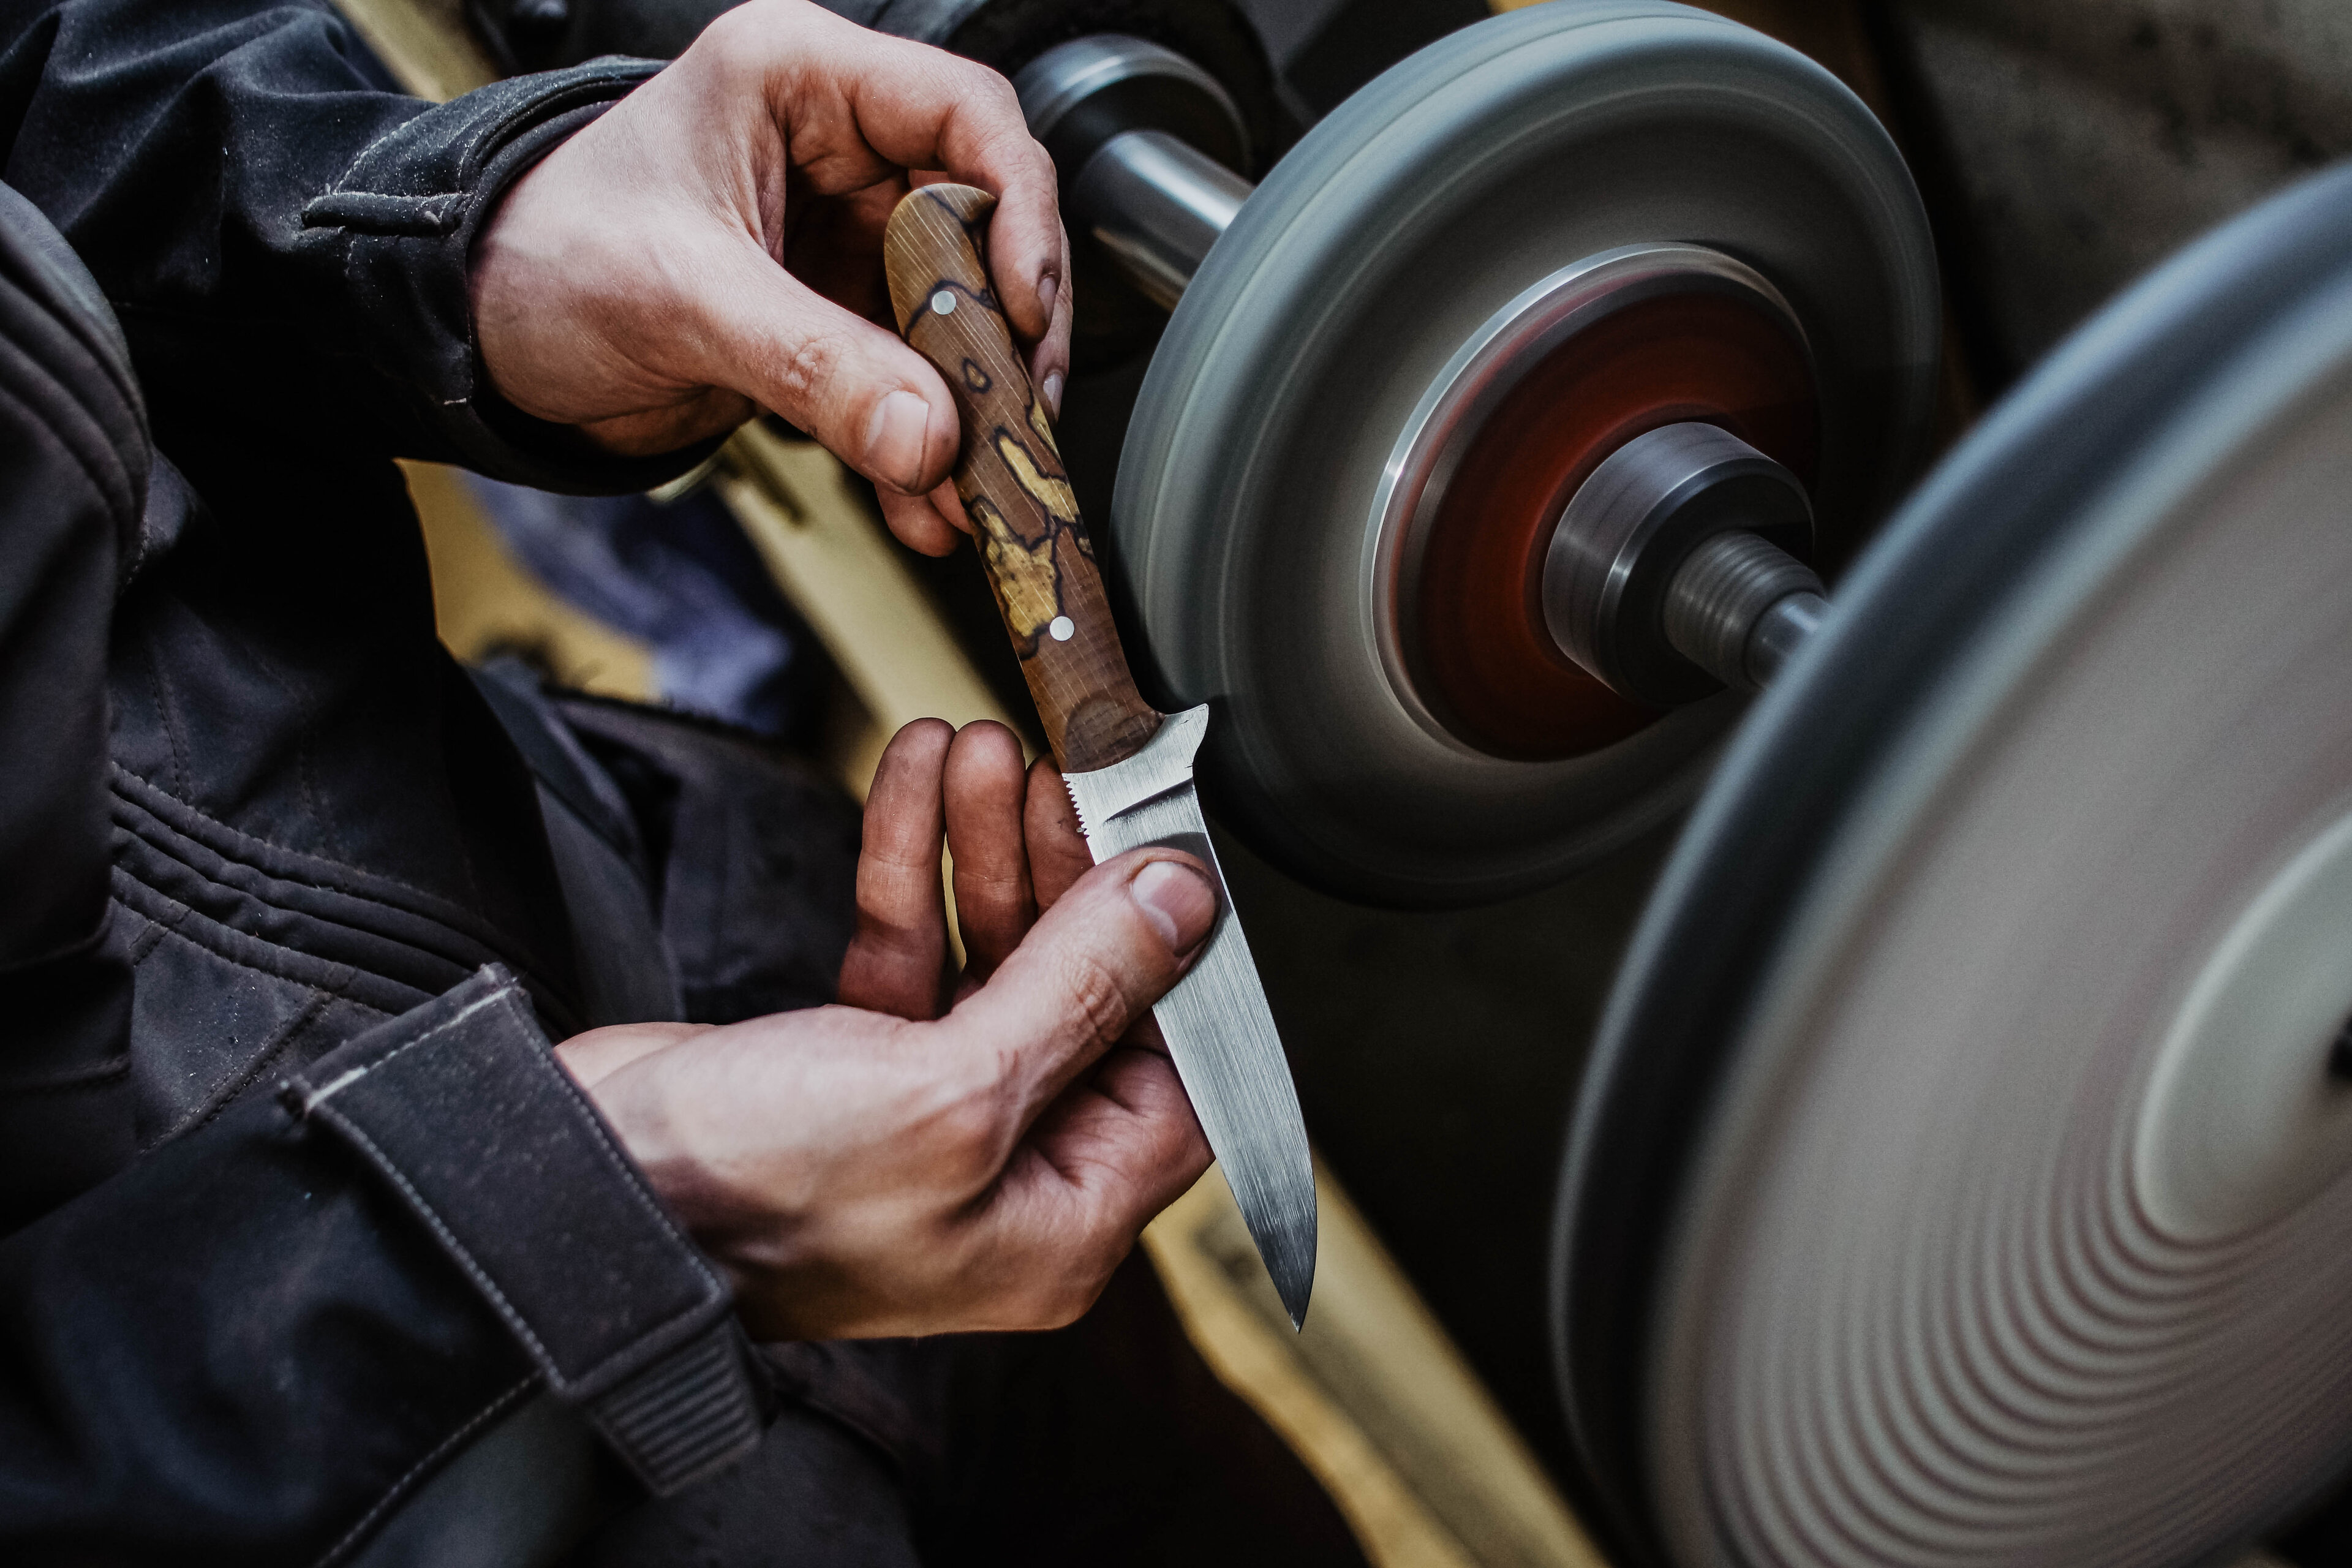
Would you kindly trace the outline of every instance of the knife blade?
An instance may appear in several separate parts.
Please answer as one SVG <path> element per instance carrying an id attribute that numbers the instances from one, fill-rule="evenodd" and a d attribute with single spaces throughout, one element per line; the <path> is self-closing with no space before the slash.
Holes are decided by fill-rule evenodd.
<path id="1" fill-rule="evenodd" d="M 1050 426 L 1018 355 L 986 269 L 985 227 L 996 198 L 969 185 L 930 184 L 900 201 L 885 231 L 884 254 L 895 313 L 905 339 L 940 370 L 957 403 L 963 442 L 953 477 L 998 605 L 1097 863 L 1148 844 L 1178 847 L 1202 861 L 1215 880 L 1219 911 L 1202 952 L 1153 1012 L 1178 1072 L 1294 1328 L 1303 1326 L 1316 1267 L 1317 1210 L 1311 1158 L 1289 1066 L 1199 805 L 1192 769 L 1210 716 L 1206 706 L 1162 716 L 1136 689 Z"/>
<path id="2" fill-rule="evenodd" d="M 1161 844 L 1183 849 L 1208 866 L 1217 883 L 1218 914 L 1196 963 L 1153 1010 L 1155 1018 L 1271 1279 L 1296 1328 L 1302 1328 L 1315 1271 L 1318 1217 L 1311 1160 L 1296 1089 L 1266 998 L 1203 820 L 1192 777 L 1193 759 L 1206 730 L 1210 710 L 1204 704 L 1170 716 L 1137 755 L 1105 768 L 1065 775 L 1096 863 L 1137 847 Z"/>

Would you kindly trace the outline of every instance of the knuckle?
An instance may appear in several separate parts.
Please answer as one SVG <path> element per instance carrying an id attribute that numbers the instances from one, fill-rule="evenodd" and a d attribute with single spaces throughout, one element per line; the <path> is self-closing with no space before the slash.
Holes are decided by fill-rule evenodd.
<path id="1" fill-rule="evenodd" d="M 1009 111 L 1018 117 L 1018 97 L 1007 77 L 982 63 L 950 54 L 946 57 L 959 103 L 993 112 L 992 117 Z"/>
<path id="2" fill-rule="evenodd" d="M 1118 976 L 1097 953 L 1079 951 L 1066 961 L 1065 987 L 1071 1015 L 1084 1024 L 1093 1043 L 1106 1048 L 1124 1034 L 1129 1013 L 1126 996 Z"/>
<path id="3" fill-rule="evenodd" d="M 807 404 L 820 404 L 835 386 L 846 348 L 835 331 L 821 327 L 805 331 L 783 345 L 776 373 L 780 383 L 788 393 Z"/>

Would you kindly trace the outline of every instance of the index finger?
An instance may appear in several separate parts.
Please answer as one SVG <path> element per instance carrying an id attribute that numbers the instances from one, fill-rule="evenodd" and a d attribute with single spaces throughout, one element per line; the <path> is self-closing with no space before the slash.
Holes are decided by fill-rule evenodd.
<path id="1" fill-rule="evenodd" d="M 910 171 L 932 171 L 995 194 L 999 205 L 988 229 L 990 266 L 1000 300 L 1016 334 L 1040 345 L 1039 374 L 1066 364 L 1068 314 L 1055 308 L 1068 293 L 1068 257 L 1058 209 L 1057 177 L 1051 158 L 1030 133 L 1010 81 L 988 68 L 933 47 L 859 29 L 866 41 L 861 49 L 847 51 L 835 87 L 849 105 L 859 132 L 878 155 Z"/>
<path id="2" fill-rule="evenodd" d="M 1093 866 L 1090 851 L 1081 832 L 1068 786 L 1050 756 L 1041 756 L 1030 766 L 1024 809 L 1024 832 L 1034 902 L 1040 910 L 1050 908 Z"/>

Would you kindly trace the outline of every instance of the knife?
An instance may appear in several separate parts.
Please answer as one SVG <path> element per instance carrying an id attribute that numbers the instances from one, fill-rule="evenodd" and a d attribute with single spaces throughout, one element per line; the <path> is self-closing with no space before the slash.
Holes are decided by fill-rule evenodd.
<path id="1" fill-rule="evenodd" d="M 1260 979 L 1204 826 L 1193 783 L 1193 760 L 1210 719 L 1206 705 L 1165 716 L 1137 691 L 1050 426 L 1016 350 L 987 273 L 985 229 L 996 198 L 976 188 L 943 183 L 919 187 L 899 202 L 887 226 L 883 251 L 895 314 L 905 339 L 940 370 L 957 403 L 964 442 L 953 476 L 1000 610 L 1096 862 L 1148 844 L 1177 847 L 1206 864 L 1216 883 L 1218 912 L 1202 952 L 1153 1012 L 1183 1085 L 1294 1328 L 1302 1327 L 1316 1266 L 1317 1204 L 1309 1152 L 1296 1090 Z"/>

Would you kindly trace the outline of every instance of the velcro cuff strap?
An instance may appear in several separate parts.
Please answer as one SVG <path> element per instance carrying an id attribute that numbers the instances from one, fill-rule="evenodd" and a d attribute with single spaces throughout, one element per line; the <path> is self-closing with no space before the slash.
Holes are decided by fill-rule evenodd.
<path id="1" fill-rule="evenodd" d="M 295 1117 L 333 1131 L 384 1178 L 515 1334 L 558 1396 L 579 1405 L 652 1490 L 667 1494 L 730 1461 L 758 1439 L 761 1419 L 726 1285 L 667 1214 L 582 1091 L 554 1059 L 520 984 L 492 965 L 440 997 L 351 1040 L 284 1085 L 281 1099 Z"/>

